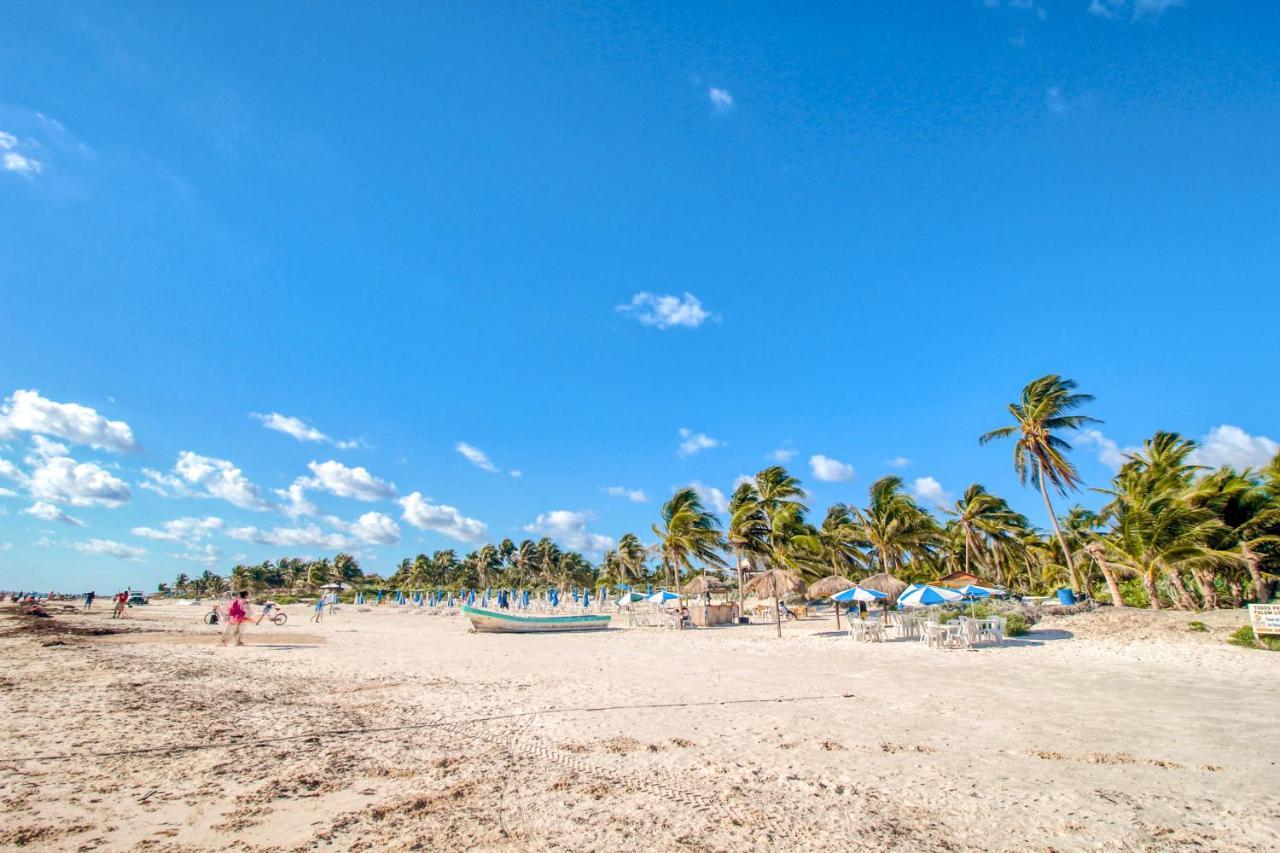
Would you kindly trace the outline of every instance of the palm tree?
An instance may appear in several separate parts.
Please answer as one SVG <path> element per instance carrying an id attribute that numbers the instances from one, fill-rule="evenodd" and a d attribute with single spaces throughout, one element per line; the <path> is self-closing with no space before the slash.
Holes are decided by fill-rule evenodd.
<path id="1" fill-rule="evenodd" d="M 694 560 L 716 567 L 723 567 L 724 563 L 719 552 L 724 546 L 718 518 L 704 507 L 695 489 L 686 486 L 678 490 L 661 508 L 661 526 L 655 524 L 652 529 L 657 537 L 664 563 L 674 573 L 676 592 L 680 593 L 680 575 L 682 570 L 692 571 Z"/>
<path id="2" fill-rule="evenodd" d="M 986 552 L 984 537 L 995 535 L 1015 522 L 1015 515 L 1004 500 L 989 492 L 978 482 L 968 487 L 952 508 L 942 508 L 945 513 L 954 517 L 963 534 L 964 548 L 964 572 L 970 572 L 974 552 Z"/>
<path id="3" fill-rule="evenodd" d="M 939 538 L 939 529 L 933 518 L 902 490 L 901 477 L 889 475 L 874 482 L 870 488 L 870 500 L 867 508 L 854 508 L 854 534 L 858 540 L 866 542 L 878 555 L 880 571 L 893 574 L 905 565 L 910 553 L 927 551 Z"/>
<path id="4" fill-rule="evenodd" d="M 1189 490 L 1187 500 L 1191 505 L 1211 508 L 1223 525 L 1221 533 L 1214 545 L 1217 550 L 1236 552 L 1239 556 L 1233 561 L 1246 567 L 1253 589 L 1253 600 L 1260 604 L 1270 600 L 1270 585 L 1263 576 L 1262 567 L 1266 560 L 1275 558 L 1280 549 L 1280 500 L 1273 498 L 1261 481 L 1250 471 L 1239 473 L 1226 466 L 1204 477 Z"/>
<path id="5" fill-rule="evenodd" d="M 844 504 L 838 503 L 829 507 L 818 534 L 821 545 L 824 562 L 831 575 L 846 577 L 855 570 L 867 568 L 866 557 L 860 548 L 852 515 L 848 506 Z"/>
<path id="6" fill-rule="evenodd" d="M 1040 490 L 1074 585 L 1081 588 L 1070 552 L 1058 524 L 1048 493 L 1048 485 L 1052 484 L 1063 496 L 1077 489 L 1082 482 L 1075 467 L 1064 455 L 1072 448 L 1058 433 L 1064 430 L 1074 430 L 1099 420 L 1072 411 L 1093 400 L 1093 395 L 1074 393 L 1077 383 L 1054 374 L 1049 374 L 1031 382 L 1023 390 L 1020 402 L 1010 403 L 1008 408 L 1017 423 L 987 432 L 978 439 L 982 446 L 995 439 L 1019 435 L 1014 451 L 1014 465 L 1021 484 L 1026 485 L 1028 477 Z"/>
<path id="7" fill-rule="evenodd" d="M 1105 542 L 1109 555 L 1118 563 L 1136 572 L 1142 582 L 1152 608 L 1159 609 L 1161 605 L 1156 580 L 1161 574 L 1169 580 L 1178 608 L 1196 610 L 1196 604 L 1181 578 L 1181 570 L 1221 558 L 1209 545 L 1222 526 L 1210 510 L 1190 506 L 1175 494 L 1165 494 L 1124 504 L 1117 513 L 1112 536 Z"/>
<path id="8" fill-rule="evenodd" d="M 645 562 L 647 555 L 646 549 L 634 533 L 626 533 L 619 540 L 617 550 L 618 566 L 621 579 L 625 582 L 637 581 L 643 578 Z"/>

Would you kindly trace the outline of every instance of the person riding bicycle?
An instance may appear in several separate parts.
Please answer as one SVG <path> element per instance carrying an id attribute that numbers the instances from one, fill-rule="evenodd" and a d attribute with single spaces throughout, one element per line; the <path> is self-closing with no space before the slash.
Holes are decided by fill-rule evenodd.
<path id="1" fill-rule="evenodd" d="M 280 606 L 274 602 L 268 601 L 263 606 L 261 613 L 254 624 L 259 625 L 264 618 L 269 618 L 280 609 Z"/>

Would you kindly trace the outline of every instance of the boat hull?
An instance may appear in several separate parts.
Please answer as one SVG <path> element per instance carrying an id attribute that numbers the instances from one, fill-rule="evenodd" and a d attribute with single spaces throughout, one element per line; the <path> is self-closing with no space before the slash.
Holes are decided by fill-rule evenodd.
<path id="1" fill-rule="evenodd" d="M 464 605 L 460 608 L 471 622 L 475 631 L 481 633 L 551 633 L 597 631 L 607 629 L 612 616 L 589 614 L 556 616 L 522 615 L 495 611 Z"/>

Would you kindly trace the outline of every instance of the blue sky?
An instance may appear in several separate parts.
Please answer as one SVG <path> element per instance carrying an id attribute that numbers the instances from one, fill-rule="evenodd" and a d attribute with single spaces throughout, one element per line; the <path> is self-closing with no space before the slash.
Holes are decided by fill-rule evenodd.
<path id="1" fill-rule="evenodd" d="M 1017 486 L 1009 446 L 977 446 L 1029 378 L 1057 371 L 1095 395 L 1101 432 L 1078 441 L 1075 456 L 1089 484 L 1105 483 L 1119 453 L 1162 427 L 1205 441 L 1204 461 L 1257 462 L 1276 449 L 1280 343 L 1272 331 L 1279 260 L 1280 8 L 1199 0 L 957 0 L 787 9 L 757 4 L 386 4 L 375 16 L 356 4 L 9 3 L 0 42 L 0 470 L 0 586 L 107 590 L 270 557 L 351 551 L 378 572 L 419 551 L 542 534 L 591 550 L 629 530 L 645 534 L 672 487 L 697 481 L 712 502 L 777 454 L 806 481 L 814 507 L 861 501 L 874 478 L 895 471 L 931 506 L 978 480 L 1044 524 L 1037 496 Z"/>

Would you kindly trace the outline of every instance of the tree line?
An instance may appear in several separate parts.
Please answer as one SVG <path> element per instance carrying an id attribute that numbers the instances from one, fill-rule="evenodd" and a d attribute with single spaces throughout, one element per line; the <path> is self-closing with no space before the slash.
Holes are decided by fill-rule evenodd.
<path id="1" fill-rule="evenodd" d="M 1013 438 L 1013 465 L 1021 483 L 1039 492 L 1052 528 L 1042 532 L 1003 498 L 974 482 L 952 503 L 929 510 L 905 489 L 901 477 L 887 475 L 871 484 L 864 506 L 836 503 L 812 521 L 802 482 L 782 466 L 769 466 L 735 488 L 726 508 L 727 523 L 708 508 L 694 487 L 681 488 L 662 506 L 650 545 L 628 532 L 596 562 L 547 538 L 487 544 L 461 556 L 452 548 L 403 559 L 387 578 L 364 574 L 351 555 L 310 561 L 288 558 L 255 566 L 236 566 L 226 581 L 209 571 L 194 579 L 180 574 L 173 589 L 181 593 L 220 593 L 230 588 L 312 590 L 331 582 L 392 589 L 515 587 L 536 588 L 658 583 L 677 589 L 697 574 L 709 573 L 742 584 L 761 572 L 780 569 L 807 583 L 832 574 L 853 579 L 884 571 L 907 581 L 930 581 L 961 569 L 1018 593 L 1046 593 L 1064 585 L 1122 605 L 1190 610 L 1270 600 L 1280 562 L 1280 454 L 1261 470 L 1209 469 L 1192 463 L 1196 443 L 1172 432 L 1158 432 L 1127 457 L 1111 483 L 1096 489 L 1106 500 L 1097 512 L 1076 504 L 1058 515 L 1051 496 L 1068 497 L 1086 487 L 1069 456 L 1068 434 L 1098 420 L 1078 411 L 1094 398 L 1077 391 L 1073 381 L 1051 374 L 1031 382 L 1008 408 L 1013 422 L 979 436 L 980 444 Z"/>

